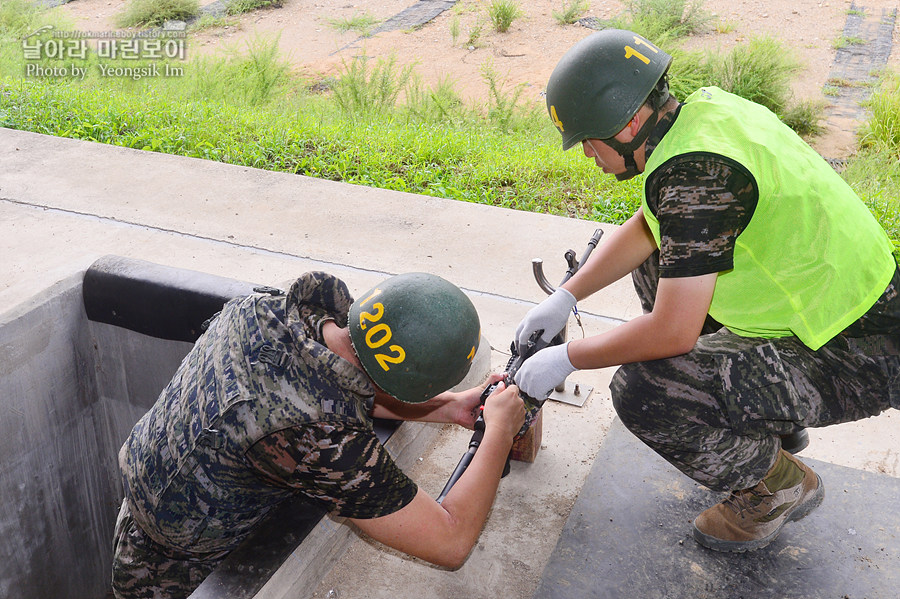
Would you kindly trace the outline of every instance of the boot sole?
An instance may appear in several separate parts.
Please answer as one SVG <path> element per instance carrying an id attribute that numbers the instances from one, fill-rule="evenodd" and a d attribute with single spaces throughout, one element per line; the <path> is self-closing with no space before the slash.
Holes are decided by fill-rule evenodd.
<path id="1" fill-rule="evenodd" d="M 728 541 L 709 536 L 700 531 L 694 524 L 693 529 L 693 537 L 700 544 L 710 549 L 721 552 L 742 553 L 759 549 L 768 545 L 777 538 L 786 523 L 803 519 L 823 502 L 825 494 L 823 482 L 820 476 L 816 473 L 818 486 L 812 496 L 789 513 L 779 527 L 765 537 L 749 541 Z"/>

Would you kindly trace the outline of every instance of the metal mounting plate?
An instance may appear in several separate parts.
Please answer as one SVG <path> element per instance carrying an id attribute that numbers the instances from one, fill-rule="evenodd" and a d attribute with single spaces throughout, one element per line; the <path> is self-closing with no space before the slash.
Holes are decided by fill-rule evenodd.
<path id="1" fill-rule="evenodd" d="M 561 391 L 555 390 L 547 399 L 581 407 L 582 407 L 593 391 L 593 386 L 584 385 L 571 381 L 565 381 L 565 390 Z"/>

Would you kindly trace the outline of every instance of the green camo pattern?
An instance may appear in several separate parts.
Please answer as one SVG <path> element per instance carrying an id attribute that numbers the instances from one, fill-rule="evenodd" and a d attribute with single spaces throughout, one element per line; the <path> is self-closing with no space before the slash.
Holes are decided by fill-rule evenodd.
<path id="1" fill-rule="evenodd" d="M 157 544 L 136 526 L 127 504 L 123 502 L 116 522 L 113 548 L 116 556 L 112 571 L 112 588 L 116 599 L 186 599 L 226 556 L 228 552 L 218 552 L 206 555 L 192 555 L 175 553 Z"/>

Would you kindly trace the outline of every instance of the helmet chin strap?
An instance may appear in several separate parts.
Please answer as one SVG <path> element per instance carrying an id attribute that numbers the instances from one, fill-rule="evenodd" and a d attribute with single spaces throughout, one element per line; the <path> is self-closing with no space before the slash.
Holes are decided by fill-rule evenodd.
<path id="1" fill-rule="evenodd" d="M 651 133 L 659 120 L 659 113 L 655 108 L 651 115 L 643 124 L 634 138 L 629 142 L 623 143 L 612 137 L 601 141 L 623 156 L 625 163 L 625 171 L 615 175 L 617 180 L 622 181 L 630 179 L 640 174 L 641 172 L 636 163 L 634 156 L 634 152 L 644 143 Z"/>

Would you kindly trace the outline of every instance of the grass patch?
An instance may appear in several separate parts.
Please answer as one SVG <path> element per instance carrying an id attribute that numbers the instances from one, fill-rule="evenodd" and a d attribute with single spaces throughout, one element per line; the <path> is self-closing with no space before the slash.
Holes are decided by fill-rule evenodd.
<path id="1" fill-rule="evenodd" d="M 868 207 L 893 242 L 895 256 L 900 258 L 900 161 L 868 150 L 850 160 L 841 174 Z"/>
<path id="2" fill-rule="evenodd" d="M 496 72 L 483 71 L 491 99 L 483 106 L 463 105 L 449 78 L 430 88 L 408 67 L 401 67 L 394 61 L 357 60 L 347 63 L 341 76 L 314 84 L 294 78 L 277 52 L 277 40 L 260 40 L 218 56 L 195 56 L 178 64 L 184 76 L 141 80 L 100 77 L 96 56 L 85 62 L 91 73 L 83 80 L 23 77 L 23 57 L 18 43 L 4 44 L 4 78 L 0 79 L 0 126 L 354 183 L 512 208 L 586 218 L 596 214 L 629 216 L 640 204 L 635 190 L 618 184 L 576 153 L 561 153 L 557 132 L 542 114 L 519 105 L 520 88 L 510 88 Z M 16 27 L 30 31 L 42 23 L 39 18 Z M 13 27 L 4 24 L 2 34 L 6 40 Z"/>
<path id="3" fill-rule="evenodd" d="M 610 22 L 610 26 L 630 30 L 640 34 L 661 47 L 665 47 L 675 41 L 695 33 L 703 32 L 714 18 L 702 8 L 702 0 L 629 0 L 625 2 L 626 12 L 616 17 Z"/>
<path id="4" fill-rule="evenodd" d="M 410 81 L 412 73 L 412 65 L 396 69 L 396 56 L 392 55 L 386 60 L 378 59 L 370 68 L 370 58 L 363 54 L 343 63 L 344 71 L 333 88 L 334 99 L 343 113 L 353 118 L 362 115 L 384 113 L 394 108 L 400 94 Z"/>
<path id="5" fill-rule="evenodd" d="M 495 31 L 503 33 L 508 31 L 513 21 L 519 18 L 524 14 L 521 9 L 519 3 L 514 0 L 492 0 L 487 10 L 490 20 L 494 27 Z"/>
<path id="6" fill-rule="evenodd" d="M 461 33 L 461 24 L 460 19 L 458 14 L 454 14 L 450 22 L 449 26 L 449 30 L 451 35 L 452 43 L 455 46 Z"/>
<path id="7" fill-rule="evenodd" d="M 853 36 L 848 36 L 840 35 L 832 44 L 833 49 L 839 49 L 855 45 L 863 45 L 868 42 L 864 39 L 859 37 Z"/>
<path id="8" fill-rule="evenodd" d="M 556 133 L 550 128 L 527 135 L 503 132 L 483 120 L 440 124 L 404 118 L 398 127 L 398 115 L 371 113 L 354 115 L 352 124 L 325 98 L 295 96 L 258 107 L 206 99 L 185 99 L 172 94 L 129 91 L 99 94 L 88 86 L 22 80 L 3 84 L 4 107 L 0 112 L 1 126 L 260 168 L 510 208 L 578 217 L 631 215 L 639 200 L 576 153 L 561 153 Z"/>
<path id="9" fill-rule="evenodd" d="M 552 15 L 559 25 L 568 25 L 576 23 L 584 14 L 590 8 L 590 4 L 588 0 L 570 0 L 561 11 L 552 11 Z"/>
<path id="10" fill-rule="evenodd" d="M 481 40 L 483 32 L 483 23 L 476 23 L 470 28 L 468 37 L 466 41 L 465 46 L 471 49 L 481 47 L 482 43 Z"/>
<path id="11" fill-rule="evenodd" d="M 0 3 L 0 26 L 10 39 L 19 38 L 31 33 L 40 25 L 44 24 L 42 19 L 44 12 L 37 3 L 21 0 L 5 0 Z"/>
<path id="12" fill-rule="evenodd" d="M 283 2 L 280 0 L 226 0 L 225 5 L 226 13 L 230 15 L 237 15 L 263 8 L 277 8 L 282 6 Z"/>
<path id="13" fill-rule="evenodd" d="M 54 29 L 71 29 L 71 23 L 58 10 L 48 10 L 42 7 L 40 3 L 29 0 L 0 0 L 0 38 L 6 47 L 12 42 L 19 41 L 26 36 L 30 35 L 43 26 L 48 26 Z"/>
<path id="14" fill-rule="evenodd" d="M 289 76 L 290 67 L 279 55 L 277 40 L 258 38 L 247 43 L 245 49 L 231 48 L 222 56 L 198 56 L 186 66 L 187 76 L 169 84 L 169 93 L 175 96 L 182 95 L 191 98 L 203 98 L 241 105 L 258 106 L 271 102 L 274 98 L 282 96 L 293 83 Z"/>
<path id="15" fill-rule="evenodd" d="M 711 52 L 707 52 L 706 63 L 710 69 L 710 79 L 716 81 L 719 86 L 728 91 L 765 106 L 777 114 L 782 115 L 791 95 L 790 82 L 800 66 L 782 44 L 773 38 L 767 37 L 752 39 L 749 43 L 737 46 L 724 56 Z"/>
<path id="16" fill-rule="evenodd" d="M 805 138 L 809 138 L 817 136 L 823 133 L 824 128 L 821 124 L 825 108 L 824 102 L 808 101 L 802 101 L 800 103 L 787 107 L 781 116 L 781 120 L 798 134 Z"/>
<path id="17" fill-rule="evenodd" d="M 728 20 L 717 20 L 714 24 L 714 29 L 716 33 L 723 34 L 731 33 L 736 29 L 737 25 L 734 21 Z"/>
<path id="18" fill-rule="evenodd" d="M 368 36 L 379 22 L 374 16 L 367 12 L 361 14 L 357 14 L 347 18 L 339 19 L 329 19 L 330 26 L 341 33 L 353 30 L 363 36 Z"/>
<path id="19" fill-rule="evenodd" d="M 197 19 L 190 24 L 189 29 L 190 32 L 198 32 L 205 31 L 210 29 L 223 28 L 227 26 L 236 26 L 240 22 L 236 19 L 230 19 L 225 16 L 216 16 L 208 13 L 204 13 Z"/>
<path id="20" fill-rule="evenodd" d="M 886 156 L 895 161 L 900 160 L 900 75 L 893 73 L 886 73 L 882 78 L 880 84 L 867 101 L 866 105 L 871 113 L 871 117 L 862 130 L 860 138 L 860 146 L 863 151 Z"/>
<path id="21" fill-rule="evenodd" d="M 900 256 L 900 75 L 886 71 L 866 104 L 872 115 L 863 127 L 859 137 L 859 154 L 849 161 L 842 175 L 857 192 L 873 213 L 894 242 L 896 256 Z"/>
<path id="22" fill-rule="evenodd" d="M 519 84 L 510 94 L 506 88 L 506 82 L 495 69 L 492 62 L 488 61 L 482 64 L 480 69 L 483 81 L 488 85 L 489 97 L 487 116 L 490 121 L 503 132 L 509 132 L 516 129 L 519 122 L 528 122 L 532 117 L 538 117 L 544 119 L 542 110 L 538 116 L 537 110 L 531 111 L 521 106 L 519 102 L 524 86 Z M 525 117 L 520 121 L 519 116 Z"/>
<path id="23" fill-rule="evenodd" d="M 179 20 L 186 21 L 198 15 L 200 10 L 200 0 L 131 0 L 126 6 L 124 10 L 116 16 L 116 24 L 121 27 L 150 27 L 159 26 L 170 20 Z"/>

